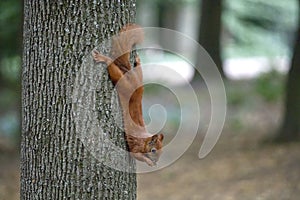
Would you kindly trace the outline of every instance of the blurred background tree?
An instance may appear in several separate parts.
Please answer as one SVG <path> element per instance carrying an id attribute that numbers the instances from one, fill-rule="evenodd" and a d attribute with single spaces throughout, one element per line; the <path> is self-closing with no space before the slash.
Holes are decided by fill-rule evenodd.
<path id="1" fill-rule="evenodd" d="M 294 51 L 292 59 L 290 68 L 287 79 L 286 91 L 285 104 L 284 102 L 285 107 L 285 111 L 283 120 L 279 134 L 277 138 L 276 137 L 277 141 L 294 141 L 300 139 L 300 80 L 299 75 L 300 77 L 300 0 L 299 0 L 298 29 L 296 33 L 296 38 L 294 47 Z"/>
<path id="2" fill-rule="evenodd" d="M 214 61 L 222 77 L 225 77 L 221 56 L 221 41 L 222 19 L 222 12 L 223 8 L 222 6 L 223 0 L 213 0 L 215 1 L 207 0 L 202 0 L 201 7 L 201 12 L 199 36 L 198 42 L 204 47 Z"/>
<path id="3" fill-rule="evenodd" d="M 21 58 L 22 22 L 22 2 L 18 0 L 4 0 L 0 2 L 0 138 L 4 136 L 5 138 L 9 138 L 15 142 L 19 140 L 20 132 L 20 85 L 20 72 Z"/>

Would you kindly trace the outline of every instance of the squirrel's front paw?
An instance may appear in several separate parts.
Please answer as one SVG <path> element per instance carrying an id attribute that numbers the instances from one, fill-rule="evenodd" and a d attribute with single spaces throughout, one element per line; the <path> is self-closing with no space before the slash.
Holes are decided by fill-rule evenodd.
<path id="1" fill-rule="evenodd" d="M 152 167 L 155 166 L 157 166 L 155 165 L 157 164 L 148 158 L 146 156 L 144 161 L 148 164 L 148 165 Z"/>
<path id="2" fill-rule="evenodd" d="M 132 157 L 133 157 L 138 160 L 142 162 L 146 162 L 149 166 L 154 166 L 157 164 L 154 162 L 149 158 L 142 153 L 131 153 Z"/>

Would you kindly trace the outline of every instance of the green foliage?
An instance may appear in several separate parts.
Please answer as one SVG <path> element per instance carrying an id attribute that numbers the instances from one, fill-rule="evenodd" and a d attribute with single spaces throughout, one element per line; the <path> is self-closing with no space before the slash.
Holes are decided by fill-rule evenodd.
<path id="1" fill-rule="evenodd" d="M 249 80 L 245 81 L 238 80 L 240 81 L 232 81 L 226 82 L 226 92 L 228 105 L 233 106 L 237 106 L 237 107 L 241 106 L 245 106 L 247 104 L 253 100 L 249 97 L 253 97 L 254 96 L 250 94 L 253 93 L 253 88 Z"/>
<path id="2" fill-rule="evenodd" d="M 263 99 L 264 100 L 268 102 L 275 102 L 282 98 L 284 89 L 284 76 L 278 72 L 274 70 L 272 72 L 266 73 L 262 75 L 256 80 L 255 85 L 255 89 L 256 91 Z"/>
<path id="3" fill-rule="evenodd" d="M 21 35 L 22 27 L 21 23 L 22 19 L 22 6 L 21 1 L 17 0 L 1 0 L 0 3 L 0 58 L 13 55 L 20 54 L 21 40 Z"/>
<path id="4" fill-rule="evenodd" d="M 253 80 L 237 81 L 231 81 L 226 83 L 227 100 L 229 106 L 240 107 L 249 107 L 253 106 L 252 104 L 256 102 L 260 99 L 264 100 L 267 103 L 271 103 L 278 102 L 283 97 L 284 91 L 285 79 L 285 75 L 283 75 L 279 72 L 275 70 L 270 71 L 261 75 L 257 78 Z"/>
<path id="5" fill-rule="evenodd" d="M 20 98 L 20 77 L 21 55 L 22 23 L 22 1 L 16 0 L 1 0 L 0 3 L 0 107 L 1 111 L 0 120 L 0 135 L 3 135 L 11 137 L 17 137 L 13 139 L 15 139 L 19 136 L 20 124 L 19 114 L 20 110 L 19 100 Z"/>
<path id="6" fill-rule="evenodd" d="M 0 73 L 3 77 L 3 79 L 13 85 L 16 85 L 19 80 L 20 76 L 21 56 L 15 56 L 13 57 L 6 57 L 1 60 L 0 64 L 1 68 L 0 69 Z"/>
<path id="7" fill-rule="evenodd" d="M 227 92 L 227 98 L 228 104 L 233 105 L 241 105 L 245 100 L 245 95 L 242 91 L 238 90 L 232 90 L 229 92 Z"/>
<path id="8" fill-rule="evenodd" d="M 238 131 L 242 131 L 245 127 L 245 123 L 244 125 L 241 119 L 241 117 L 236 117 L 230 120 L 230 129 L 233 130 Z"/>
<path id="9" fill-rule="evenodd" d="M 225 56 L 229 57 L 236 56 L 259 56 L 263 55 L 267 56 L 282 55 L 290 54 L 287 43 L 292 43 L 290 35 L 297 27 L 297 0 L 285 0 L 287 1 L 277 0 L 268 1 L 260 0 L 228 0 L 224 2 L 223 22 L 229 38 L 225 38 L 226 44 Z"/>

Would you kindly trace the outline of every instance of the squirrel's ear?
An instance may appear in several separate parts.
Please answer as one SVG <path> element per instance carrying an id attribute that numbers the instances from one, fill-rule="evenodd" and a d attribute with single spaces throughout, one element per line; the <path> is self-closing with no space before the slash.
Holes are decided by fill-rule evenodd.
<path id="1" fill-rule="evenodd" d="M 156 143 L 158 138 L 158 135 L 156 134 L 151 137 L 151 141 L 149 142 L 153 143 Z"/>
<path id="2" fill-rule="evenodd" d="M 164 137 L 164 135 L 162 134 L 158 134 L 158 139 L 161 141 L 163 141 Z"/>
<path id="3" fill-rule="evenodd" d="M 159 140 L 162 141 L 164 137 L 164 135 L 162 134 L 156 134 L 152 136 L 151 141 L 155 143 Z"/>

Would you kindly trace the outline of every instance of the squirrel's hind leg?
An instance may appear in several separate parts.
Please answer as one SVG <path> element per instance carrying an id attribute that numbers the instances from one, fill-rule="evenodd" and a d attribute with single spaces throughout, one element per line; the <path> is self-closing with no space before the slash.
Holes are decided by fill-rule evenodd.
<path id="1" fill-rule="evenodd" d="M 118 66 L 114 63 L 112 59 L 99 53 L 97 50 L 93 50 L 92 53 L 92 55 L 95 61 L 98 62 L 103 62 L 107 64 L 108 66 L 108 71 L 111 79 L 114 84 L 115 84 L 120 80 L 123 75 L 123 73 Z"/>

